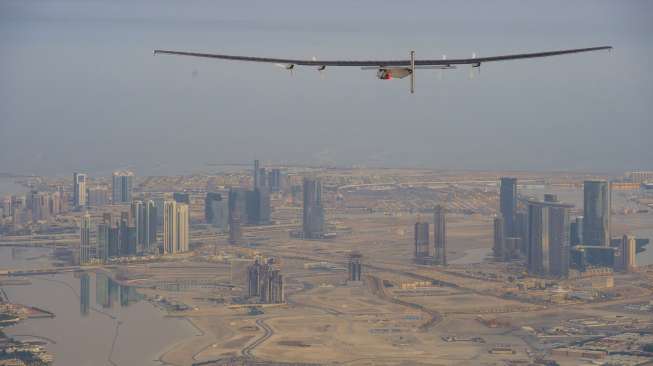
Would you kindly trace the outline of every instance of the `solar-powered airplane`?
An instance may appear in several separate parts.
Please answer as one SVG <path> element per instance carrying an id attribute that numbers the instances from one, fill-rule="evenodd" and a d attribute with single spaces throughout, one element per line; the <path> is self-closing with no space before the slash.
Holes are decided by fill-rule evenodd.
<path id="1" fill-rule="evenodd" d="M 410 91 L 414 94 L 415 78 L 415 69 L 453 69 L 460 65 L 469 65 L 473 68 L 480 68 L 481 63 L 545 57 L 603 50 L 611 50 L 612 46 L 595 47 L 542 52 L 511 54 L 487 57 L 477 57 L 474 53 L 471 58 L 447 59 L 445 55 L 440 59 L 430 59 L 416 60 L 415 51 L 411 51 L 409 59 L 403 60 L 317 60 L 315 57 L 309 60 L 303 59 L 296 59 L 238 56 L 232 55 L 188 52 L 154 49 L 154 54 L 164 54 L 211 58 L 225 60 L 270 63 L 278 65 L 292 72 L 296 66 L 307 66 L 314 67 L 321 72 L 328 67 L 359 67 L 366 69 L 377 70 L 376 77 L 382 80 L 400 79 L 410 76 Z"/>

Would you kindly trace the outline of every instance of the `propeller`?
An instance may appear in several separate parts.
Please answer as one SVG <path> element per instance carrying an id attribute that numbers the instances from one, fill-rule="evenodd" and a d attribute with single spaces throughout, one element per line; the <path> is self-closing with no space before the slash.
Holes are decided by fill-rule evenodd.
<path id="1" fill-rule="evenodd" d="M 325 79 L 325 73 L 323 72 L 326 68 L 326 66 L 325 65 L 321 65 L 317 67 L 318 73 L 319 71 L 320 79 L 323 80 Z M 316 62 L 318 57 L 314 56 L 312 57 L 312 61 Z"/>
<path id="2" fill-rule="evenodd" d="M 291 76 L 295 75 L 294 74 L 294 69 L 295 65 L 293 64 L 285 64 L 275 63 L 274 65 L 278 67 L 284 68 L 286 70 L 290 71 Z"/>

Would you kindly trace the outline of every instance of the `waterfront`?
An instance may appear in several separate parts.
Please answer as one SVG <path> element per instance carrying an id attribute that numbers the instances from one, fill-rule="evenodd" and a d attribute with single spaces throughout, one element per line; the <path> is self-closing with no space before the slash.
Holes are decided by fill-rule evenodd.
<path id="1" fill-rule="evenodd" d="M 31 285 L 9 286 L 2 287 L 11 302 L 37 307 L 55 313 L 55 318 L 29 319 L 4 330 L 7 335 L 22 340 L 40 340 L 46 342 L 46 349 L 54 355 L 54 365 L 66 366 L 73 365 L 85 366 L 110 365 L 161 365 L 157 359 L 164 351 L 176 343 L 196 334 L 196 330 L 186 319 L 166 317 L 164 313 L 142 298 L 135 288 L 120 285 L 102 273 L 80 272 L 43 276 L 29 277 Z M 31 257 L 45 253 L 46 249 L 31 250 L 12 261 L 11 248 L 0 248 L 0 260 L 4 269 L 9 261 L 22 266 L 30 266 L 41 259 L 26 260 Z"/>

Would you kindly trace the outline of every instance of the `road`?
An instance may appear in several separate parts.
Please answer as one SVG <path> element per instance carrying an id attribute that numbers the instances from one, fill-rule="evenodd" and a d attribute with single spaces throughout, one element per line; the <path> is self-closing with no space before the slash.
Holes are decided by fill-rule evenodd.
<path id="1" fill-rule="evenodd" d="M 257 327 L 258 326 L 264 330 L 264 334 L 263 335 L 241 350 L 241 354 L 245 357 L 250 358 L 254 358 L 252 351 L 257 347 L 263 343 L 273 335 L 274 333 L 273 329 L 269 325 L 265 323 L 265 318 L 260 318 L 256 320 Z"/>

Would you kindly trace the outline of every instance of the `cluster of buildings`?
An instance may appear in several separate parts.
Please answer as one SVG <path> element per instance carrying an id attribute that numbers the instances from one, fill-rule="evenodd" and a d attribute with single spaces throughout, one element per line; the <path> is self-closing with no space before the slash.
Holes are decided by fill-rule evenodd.
<path id="1" fill-rule="evenodd" d="M 568 278 L 570 268 L 581 272 L 598 267 L 608 267 L 618 271 L 632 271 L 635 267 L 636 242 L 634 237 L 627 235 L 619 239 L 612 239 L 610 232 L 611 200 L 610 182 L 603 180 L 586 180 L 583 185 L 583 216 L 571 219 L 569 214 L 574 205 L 559 202 L 556 195 L 546 194 L 543 200 L 529 199 L 518 199 L 517 190 L 517 178 L 503 177 L 500 183 L 500 213 L 494 220 L 494 240 L 493 253 L 496 259 L 506 261 L 523 258 L 529 273 L 538 276 L 556 278 Z"/>
<path id="2" fill-rule="evenodd" d="M 274 168 L 269 172 L 264 168 L 260 167 L 259 161 L 255 159 L 253 171 L 253 184 L 251 190 L 240 188 L 231 188 L 228 193 L 228 200 L 224 200 L 219 193 L 207 194 L 206 201 L 207 205 L 205 211 L 207 221 L 212 223 L 216 227 L 224 230 L 225 226 L 229 226 L 229 243 L 238 244 L 242 238 L 241 225 L 266 225 L 271 223 L 270 192 L 278 192 L 283 186 L 285 180 L 283 171 Z"/>
<path id="3" fill-rule="evenodd" d="M 47 220 L 55 216 L 68 210 L 68 201 L 66 193 L 61 186 L 57 191 L 51 192 L 41 192 L 34 189 L 25 195 L 16 195 L 3 197 L 1 202 L 2 216 L 4 218 L 10 219 L 13 225 L 23 225 L 27 223 Z"/>
<path id="4" fill-rule="evenodd" d="M 100 185 L 92 186 L 89 185 L 87 174 L 75 172 L 73 175 L 73 187 L 72 191 L 73 207 L 77 210 L 82 210 L 89 207 L 100 207 L 109 203 L 118 204 L 131 202 L 134 183 L 134 173 L 130 171 L 116 171 L 112 173 L 111 182 L 111 198 L 109 201 L 109 188 Z"/>
<path id="5" fill-rule="evenodd" d="M 189 251 L 190 231 L 190 217 L 188 204 L 169 200 L 162 201 L 162 231 L 161 240 L 159 240 L 159 207 L 153 200 L 144 201 L 132 200 L 129 210 L 121 212 L 119 216 L 114 216 L 109 213 L 104 213 L 101 220 L 96 226 L 95 241 L 91 233 L 93 225 L 91 215 L 87 213 L 82 216 L 80 227 L 80 239 L 79 260 L 80 264 L 88 264 L 94 262 L 104 263 L 113 258 L 149 254 L 175 254 Z"/>
<path id="6" fill-rule="evenodd" d="M 96 226 L 92 225 L 90 215 L 84 214 L 80 224 L 80 246 L 79 257 L 80 263 L 105 262 L 112 258 L 148 254 L 174 254 L 189 251 L 190 225 L 190 194 L 186 192 L 177 192 L 172 194 L 172 199 L 133 200 L 134 173 L 126 171 L 119 171 L 112 174 L 112 203 L 119 204 L 131 203 L 131 208 L 120 213 L 120 217 L 112 217 L 107 212 Z M 284 188 L 286 181 L 286 173 L 278 169 L 265 170 L 256 159 L 253 171 L 253 184 L 251 189 L 236 187 L 231 188 L 226 192 L 207 191 L 204 200 L 204 214 L 205 222 L 218 230 L 229 233 L 229 243 L 238 244 L 242 238 L 241 225 L 265 225 L 271 222 L 270 192 L 277 192 Z M 74 173 L 73 178 L 73 206 L 80 210 L 88 206 L 92 191 L 86 188 L 87 178 L 84 173 Z M 91 227 L 97 228 L 95 237 L 91 233 Z M 321 209 L 321 199 L 318 202 Z"/>
<path id="7" fill-rule="evenodd" d="M 441 205 L 436 205 L 434 209 L 433 222 L 433 250 L 431 251 L 429 223 L 424 221 L 417 222 L 414 227 L 414 258 L 416 263 L 421 264 L 447 265 L 446 252 L 446 219 L 445 208 Z"/>
<path id="8" fill-rule="evenodd" d="M 247 267 L 247 297 L 256 300 L 260 303 L 267 304 L 275 304 L 284 303 L 285 299 L 284 292 L 284 284 L 279 265 L 271 258 L 262 262 L 257 259 L 254 263 Z"/>

